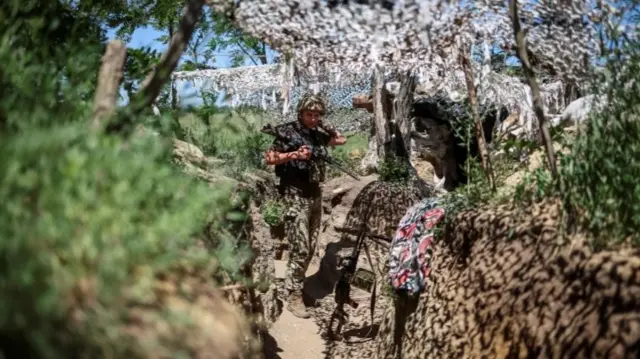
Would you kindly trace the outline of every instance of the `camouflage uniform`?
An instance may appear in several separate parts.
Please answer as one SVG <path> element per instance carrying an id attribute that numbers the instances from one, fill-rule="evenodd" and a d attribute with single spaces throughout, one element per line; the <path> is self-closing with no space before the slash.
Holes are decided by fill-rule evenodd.
<path id="1" fill-rule="evenodd" d="M 315 251 L 320 226 L 322 211 L 322 194 L 320 184 L 325 178 L 325 164 L 319 161 L 292 160 L 284 164 L 276 165 L 275 169 L 279 182 L 279 191 L 287 207 L 285 215 L 285 233 L 290 245 L 290 252 L 285 282 L 285 288 L 289 293 L 290 310 L 296 315 L 302 317 L 308 317 L 301 300 L 306 271 Z M 306 128 L 301 121 L 295 121 L 278 126 L 275 130 L 286 138 L 300 136 L 307 145 L 315 147 L 320 146 L 326 147 L 330 140 L 331 136 L 314 128 Z M 304 97 L 298 109 L 299 114 L 304 110 L 318 110 L 314 105 L 320 105 L 319 113 L 324 110 L 321 100 L 314 97 Z M 292 146 L 277 138 L 269 150 L 283 153 L 297 151 L 298 147 Z M 334 129 L 328 128 L 330 134 Z"/>

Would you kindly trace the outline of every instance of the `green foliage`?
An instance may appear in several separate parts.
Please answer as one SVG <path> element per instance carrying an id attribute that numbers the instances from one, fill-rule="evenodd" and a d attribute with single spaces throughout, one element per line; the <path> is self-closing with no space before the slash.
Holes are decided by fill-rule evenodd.
<path id="1" fill-rule="evenodd" d="M 389 158 L 381 161 L 378 167 L 379 180 L 387 182 L 395 182 L 402 183 L 407 181 L 410 177 L 410 169 L 406 163 L 400 158 L 393 156 Z"/>
<path id="2" fill-rule="evenodd" d="M 282 223 L 285 211 L 285 205 L 280 201 L 276 199 L 268 199 L 261 207 L 261 215 L 263 219 L 269 226 L 274 227 L 278 226 Z"/>
<path id="3" fill-rule="evenodd" d="M 555 192 L 554 184 L 550 172 L 542 168 L 538 168 L 530 173 L 526 173 L 523 179 L 515 188 L 514 199 L 516 203 L 525 204 L 529 204 L 533 202 L 538 202 Z"/>
<path id="4" fill-rule="evenodd" d="M 267 49 L 266 44 L 236 28 L 231 20 L 225 14 L 213 13 L 212 16 L 214 36 L 209 40 L 209 46 L 212 51 L 222 51 L 229 50 L 231 57 L 231 66 L 236 67 L 244 65 L 246 59 L 250 60 L 253 65 L 267 64 Z"/>
<path id="5" fill-rule="evenodd" d="M 54 129 L 33 129 L 20 135 L 2 138 L 2 176 L 0 191 L 3 203 L 0 216 L 3 240 L 0 244 L 2 256 L 1 298 L 0 330 L 23 333 L 41 353 L 65 355 L 54 326 L 65 321 L 67 313 L 74 303 L 66 300 L 82 282 L 88 280 L 95 284 L 95 291 L 80 300 L 104 304 L 86 307 L 84 327 L 72 329 L 83 346 L 104 354 L 110 350 L 124 354 L 128 350 L 120 345 L 121 334 L 112 337 L 111 318 L 119 318 L 127 311 L 123 299 L 135 302 L 150 300 L 152 279 L 185 260 L 192 269 L 213 275 L 210 256 L 196 248 L 193 237 L 201 231 L 206 220 L 221 215 L 228 209 L 229 188 L 221 188 L 215 192 L 180 173 L 168 163 L 167 151 L 152 138 L 132 139 L 125 150 L 121 139 L 111 137 L 96 137 L 77 126 L 67 126 Z"/>
<path id="6" fill-rule="evenodd" d="M 1 4 L 0 63 L 0 195 L 3 205 L 0 211 L 0 326 L 0 356 L 7 355 L 6 338 L 32 349 L 36 358 L 63 358 L 83 356 L 108 358 L 193 357 L 193 343 L 205 342 L 197 337 L 216 335 L 195 316 L 170 305 L 184 303 L 190 309 L 197 305 L 195 290 L 205 290 L 215 285 L 214 277 L 237 275 L 248 254 L 232 233 L 243 220 L 242 207 L 230 200 L 232 188 L 221 183 L 214 189 L 187 176 L 171 164 L 171 149 L 157 136 L 124 137 L 90 131 L 92 100 L 101 51 L 97 44 L 100 32 L 93 22 L 75 21 L 79 28 L 65 33 L 69 37 L 48 35 L 47 26 L 71 16 L 82 16 L 62 3 L 23 4 L 12 1 Z M 214 244 L 210 252 L 197 246 L 206 226 L 209 242 Z M 165 296 L 159 290 L 167 285 L 175 289 Z M 198 278 L 196 286 L 185 277 Z M 147 122 L 147 118 L 139 117 L 135 121 Z M 10 5 L 21 11 L 9 12 Z"/>
<path id="7" fill-rule="evenodd" d="M 150 48 L 144 48 L 135 49 L 131 48 L 127 49 L 127 56 L 125 64 L 125 72 L 123 82 L 123 86 L 129 98 L 132 98 L 134 93 L 135 93 L 139 90 L 139 86 L 147 75 L 158 63 L 160 59 L 160 54 L 156 51 Z"/>
<path id="8" fill-rule="evenodd" d="M 468 181 L 466 185 L 458 187 L 453 191 L 446 194 L 444 199 L 447 215 L 442 225 L 446 224 L 448 220 L 453 220 L 458 213 L 492 202 L 495 196 L 490 187 L 477 158 L 468 158 L 464 166 Z"/>
<path id="9" fill-rule="evenodd" d="M 607 70 L 616 76 L 607 76 L 611 84 L 602 90 L 600 99 L 608 102 L 601 109 L 592 113 L 586 126 L 585 133 L 577 137 L 572 146 L 570 155 L 560 157 L 561 167 L 561 178 L 560 189 L 565 203 L 579 211 L 577 221 L 594 235 L 593 245 L 598 247 L 619 243 L 626 239 L 632 239 L 634 244 L 640 244 L 640 184 L 638 180 L 640 173 L 640 93 L 628 85 L 640 81 L 640 43 L 633 41 L 622 48 L 623 57 L 610 62 Z"/>
<path id="10" fill-rule="evenodd" d="M 581 132 L 573 139 L 559 139 L 569 151 L 559 153 L 559 182 L 552 182 L 549 172 L 541 168 L 527 175 L 515 190 L 515 201 L 525 204 L 549 197 L 556 197 L 562 200 L 571 228 L 585 230 L 590 237 L 593 248 L 599 249 L 623 243 L 640 244 L 640 187 L 637 180 L 640 176 L 640 95 L 631 85 L 640 81 L 640 44 L 635 40 L 628 39 L 623 43 L 618 45 L 613 56 L 609 57 L 605 71 L 594 75 L 594 93 L 596 97 L 596 109 L 590 115 Z"/>
<path id="11" fill-rule="evenodd" d="M 179 120 L 182 133 L 181 138 L 199 147 L 207 155 L 224 160 L 226 173 L 233 177 L 241 176 L 243 172 L 259 169 L 266 169 L 263 159 L 263 154 L 272 142 L 273 138 L 258 131 L 266 121 L 266 114 L 257 110 L 248 108 L 230 109 L 218 109 L 208 112 L 192 113 L 185 116 Z"/>

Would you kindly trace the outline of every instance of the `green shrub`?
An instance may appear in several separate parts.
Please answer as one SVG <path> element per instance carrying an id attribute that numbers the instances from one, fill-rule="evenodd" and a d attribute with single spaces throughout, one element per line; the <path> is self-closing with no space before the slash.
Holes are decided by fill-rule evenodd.
<path id="1" fill-rule="evenodd" d="M 0 7 L 0 118 L 0 257 L 0 354 L 8 354 L 7 339 L 18 344 L 14 347 L 30 347 L 34 357 L 49 358 L 90 357 L 102 358 L 195 357 L 194 344 L 216 335 L 189 310 L 199 313 L 197 292 L 213 288 L 215 276 L 236 275 L 248 254 L 226 229 L 241 218 L 230 199 L 232 187 L 221 184 L 214 189 L 187 176 L 171 164 L 171 149 L 155 136 L 125 138 L 117 133 L 103 134 L 90 131 L 92 99 L 102 49 L 95 44 L 99 31 L 90 32 L 90 42 L 68 33 L 52 43 L 43 35 L 60 24 L 58 15 L 38 15 L 54 5 L 10 9 L 4 1 Z M 197 245 L 205 226 L 216 244 L 210 252 Z M 159 296 L 162 285 L 170 285 L 171 295 Z M 143 123 L 149 119 L 139 116 L 134 119 Z M 51 52 L 42 56 L 45 47 Z"/>
<path id="2" fill-rule="evenodd" d="M 267 168 L 263 162 L 263 154 L 272 142 L 274 138 L 260 132 L 260 129 L 265 122 L 266 113 L 253 109 L 220 109 L 217 113 L 203 117 L 192 114 L 188 114 L 179 119 L 183 139 L 199 147 L 206 155 L 215 157 L 225 161 L 224 171 L 232 177 L 238 177 L 247 171 Z"/>
<path id="3" fill-rule="evenodd" d="M 153 300 L 151 286 L 155 277 L 181 263 L 205 276 L 214 274 L 210 254 L 197 249 L 194 237 L 201 232 L 207 220 L 223 218 L 229 209 L 230 188 L 219 188 L 214 191 L 181 173 L 167 163 L 167 151 L 152 138 L 140 138 L 129 141 L 125 150 L 122 141 L 116 137 L 91 135 L 79 126 L 66 126 L 61 128 L 41 130 L 34 129 L 20 135 L 2 138 L 0 194 L 4 204 L 0 210 L 0 226 L 3 240 L 0 244 L 2 256 L 0 287 L 4 295 L 0 300 L 0 331 L 20 332 L 42 353 L 65 355 L 57 326 L 64 323 L 74 303 L 70 299 L 85 280 L 95 284 L 95 289 L 81 300 L 85 303 L 83 324 L 66 333 L 66 339 L 75 338 L 74 343 L 101 353 L 125 353 L 130 349 L 121 345 L 122 335 L 115 331 L 125 318 L 127 303 Z M 228 251 L 221 257 L 232 257 Z"/>
<path id="4" fill-rule="evenodd" d="M 395 157 L 391 157 L 387 159 L 380 161 L 378 168 L 379 179 L 386 182 L 396 182 L 400 183 L 405 182 L 409 179 L 410 175 L 410 169 L 406 163 L 400 158 Z"/>
<path id="5" fill-rule="evenodd" d="M 640 159 L 640 93 L 628 85 L 640 81 L 640 43 L 634 42 L 627 45 L 624 52 L 628 55 L 624 65 L 620 63 L 610 63 L 608 70 L 617 76 L 607 76 L 611 85 L 600 92 L 600 100 L 606 100 L 606 105 L 591 114 L 586 125 L 585 132 L 577 137 L 572 145 L 570 155 L 560 155 L 560 192 L 568 210 L 575 210 L 577 223 L 593 234 L 593 245 L 598 248 L 618 243 L 626 239 L 633 239 L 634 244 L 640 244 Z"/>
<path id="6" fill-rule="evenodd" d="M 526 204 L 550 197 L 561 198 L 570 229 L 584 231 L 590 238 L 592 246 L 597 250 L 622 243 L 640 244 L 640 185 L 637 180 L 640 176 L 640 94 L 634 87 L 640 79 L 640 43 L 629 36 L 624 43 L 616 42 L 616 47 L 608 60 L 603 72 L 593 74 L 593 92 L 596 106 L 575 138 L 558 136 L 561 143 L 569 150 L 557 154 L 559 161 L 559 180 L 554 182 L 546 169 L 539 169 L 527 175 L 516 190 L 515 200 Z"/>
<path id="7" fill-rule="evenodd" d="M 284 214 L 285 210 L 285 205 L 281 202 L 277 200 L 271 199 L 264 203 L 261 207 L 261 215 L 263 219 L 269 226 L 274 227 L 280 225 L 283 221 Z"/>

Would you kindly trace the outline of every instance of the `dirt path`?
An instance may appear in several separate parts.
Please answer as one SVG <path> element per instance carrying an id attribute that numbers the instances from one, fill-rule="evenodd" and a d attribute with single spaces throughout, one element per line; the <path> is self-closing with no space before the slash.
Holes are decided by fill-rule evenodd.
<path id="1" fill-rule="evenodd" d="M 330 183 L 325 190 L 326 195 L 325 206 L 332 209 L 323 215 L 323 224 L 316 253 L 306 273 L 307 279 L 305 286 L 305 292 L 317 301 L 312 311 L 312 318 L 306 319 L 297 318 L 287 310 L 285 304 L 281 315 L 269 330 L 269 337 L 265 339 L 266 359 L 322 359 L 326 357 L 335 357 L 338 352 L 346 352 L 355 351 L 354 358 L 362 354 L 351 345 L 351 350 L 345 351 L 343 347 L 349 343 L 330 343 L 321 335 L 325 330 L 320 327 L 326 325 L 325 320 L 330 317 L 335 305 L 332 293 L 332 288 L 327 288 L 327 284 L 320 276 L 320 259 L 324 257 L 330 246 L 334 246 L 338 243 L 340 235 L 334 231 L 333 226 L 343 224 L 354 200 L 363 187 L 374 180 L 375 176 L 368 176 L 357 182 L 342 179 Z M 359 312 L 351 311 L 351 318 L 345 329 L 354 338 L 348 342 L 362 340 L 363 335 L 361 331 L 369 332 L 371 325 L 369 318 L 368 299 L 365 298 Z M 285 279 L 286 259 L 274 261 L 275 277 L 278 281 Z M 363 296 L 365 292 L 360 293 L 357 288 L 352 288 L 354 296 Z"/>
<path id="2" fill-rule="evenodd" d="M 271 344 L 271 352 L 267 359 L 323 359 L 325 350 L 325 342 L 321 337 L 320 328 L 316 323 L 313 318 L 303 319 L 297 317 L 287 310 L 285 304 L 281 315 L 269 331 L 273 341 Z M 276 275 L 277 278 L 283 278 L 286 267 L 286 261 L 276 261 L 275 265 Z M 308 268 L 307 277 L 318 271 L 319 263 L 315 260 Z"/>
<path id="3" fill-rule="evenodd" d="M 324 358 L 325 345 L 324 340 L 320 338 L 319 328 L 312 318 L 306 319 L 301 319 L 296 317 L 285 308 L 282 314 L 270 331 L 278 347 L 269 359 L 320 359 Z"/>

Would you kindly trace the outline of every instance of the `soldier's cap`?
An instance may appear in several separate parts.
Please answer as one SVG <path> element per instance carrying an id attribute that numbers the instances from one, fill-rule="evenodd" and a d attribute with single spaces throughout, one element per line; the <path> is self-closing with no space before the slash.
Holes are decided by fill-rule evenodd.
<path id="1" fill-rule="evenodd" d="M 314 111 L 318 112 L 323 116 L 325 112 L 325 104 L 322 98 L 318 95 L 308 93 L 303 96 L 299 102 L 297 111 L 299 115 L 303 111 Z"/>

